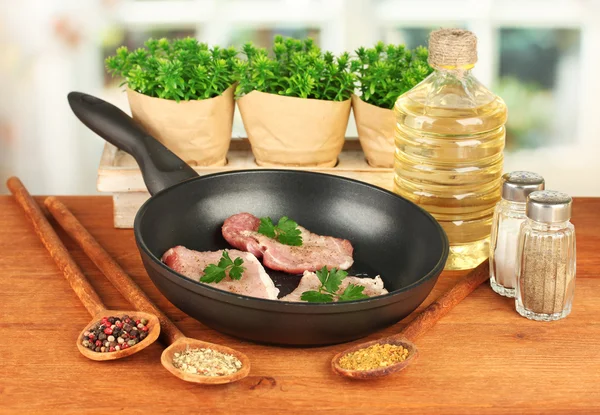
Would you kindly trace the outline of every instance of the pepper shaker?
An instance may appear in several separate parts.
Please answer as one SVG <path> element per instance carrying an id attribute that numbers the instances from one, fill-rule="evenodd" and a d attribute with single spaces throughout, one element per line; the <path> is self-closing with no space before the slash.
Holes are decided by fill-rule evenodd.
<path id="1" fill-rule="evenodd" d="M 527 196 L 534 191 L 543 190 L 545 185 L 543 177 L 536 173 L 523 171 L 516 171 L 502 175 L 502 182 L 501 199 L 495 207 L 492 223 L 489 258 L 490 264 L 490 286 L 498 294 L 511 298 L 515 297 L 515 290 L 517 277 L 516 268 L 518 238 L 521 225 L 526 219 L 526 208 Z"/>
<path id="2" fill-rule="evenodd" d="M 531 193 L 528 197 L 526 209 L 527 220 L 522 226 L 520 231 L 517 264 L 517 279 L 516 308 L 518 313 L 527 318 L 542 321 L 551 321 L 561 319 L 570 314 L 574 295 L 576 268 L 575 228 L 570 221 L 572 201 L 571 197 L 565 193 L 544 190 Z"/>

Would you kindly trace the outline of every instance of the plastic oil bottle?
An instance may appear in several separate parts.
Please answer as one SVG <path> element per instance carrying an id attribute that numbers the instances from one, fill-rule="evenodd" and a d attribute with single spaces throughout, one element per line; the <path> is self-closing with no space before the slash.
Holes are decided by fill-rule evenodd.
<path id="1" fill-rule="evenodd" d="M 445 269 L 472 269 L 489 256 L 489 239 L 494 208 L 500 197 L 507 110 L 503 100 L 492 93 L 470 73 L 477 60 L 477 39 L 472 32 L 455 29 L 441 29 L 431 33 L 429 41 L 429 64 L 436 70 L 415 87 L 398 98 L 394 110 L 397 120 L 395 134 L 395 192 L 419 205 L 432 214 L 445 230 L 450 243 L 450 252 Z"/>

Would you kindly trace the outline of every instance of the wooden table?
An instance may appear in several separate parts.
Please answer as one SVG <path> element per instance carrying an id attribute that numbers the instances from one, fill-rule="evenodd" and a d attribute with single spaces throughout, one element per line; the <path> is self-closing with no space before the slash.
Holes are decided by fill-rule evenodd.
<path id="1" fill-rule="evenodd" d="M 240 382 L 224 386 L 206 387 L 185 383 L 169 374 L 160 364 L 161 344 L 157 342 L 141 353 L 124 360 L 107 363 L 88 361 L 74 347 L 75 338 L 90 317 L 56 267 L 17 205 L 8 195 L 0 198 L 0 348 L 0 413 L 125 413 L 280 414 L 321 412 L 333 414 L 468 413 L 600 413 L 600 266 L 600 199 L 576 199 L 573 222 L 577 230 L 578 267 L 575 299 L 571 316 L 561 321 L 546 324 L 521 318 L 514 310 L 514 301 L 498 296 L 486 285 L 479 288 L 417 342 L 421 354 L 415 365 L 389 378 L 368 382 L 345 380 L 329 370 L 331 356 L 349 345 L 305 349 L 269 347 L 238 340 L 211 330 L 176 309 L 153 286 L 143 269 L 131 230 L 113 229 L 112 202 L 108 197 L 61 197 L 83 223 L 186 335 L 235 347 L 248 355 L 252 362 L 251 375 Z M 109 308 L 131 308 L 83 253 L 61 233 L 67 245 Z M 441 277 L 425 305 L 454 283 L 464 272 L 446 272 Z M 399 331 L 403 322 L 369 338 L 372 339 Z"/>

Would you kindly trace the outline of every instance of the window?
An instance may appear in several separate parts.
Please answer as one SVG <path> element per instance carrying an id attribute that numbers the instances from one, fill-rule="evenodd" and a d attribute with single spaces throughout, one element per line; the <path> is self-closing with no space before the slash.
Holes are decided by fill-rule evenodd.
<path id="1" fill-rule="evenodd" d="M 500 29 L 498 80 L 493 90 L 506 101 L 509 111 L 509 119 L 507 125 L 507 149 L 535 148 L 558 144 L 571 144 L 576 141 L 579 117 L 577 105 L 579 98 L 579 83 L 576 69 L 579 67 L 580 31 L 575 29 L 511 29 Z"/>
<path id="2" fill-rule="evenodd" d="M 379 40 L 405 44 L 410 48 L 426 43 L 429 30 L 441 27 L 461 27 L 474 31 L 478 38 L 478 62 L 473 74 L 507 102 L 509 113 L 505 159 L 505 170 L 530 169 L 541 173 L 554 188 L 566 190 L 575 195 L 600 195 L 600 164 L 595 160 L 600 152 L 600 118 L 595 107 L 600 90 L 600 77 L 597 73 L 600 66 L 600 2 L 565 0 L 129 0 L 90 2 L 85 1 L 53 0 L 50 6 L 36 9 L 35 22 L 40 31 L 31 32 L 30 20 L 11 22 L 29 16 L 20 2 L 12 2 L 0 30 L 0 42 L 7 52 L 4 89 L 16 97 L 35 94 L 38 106 L 32 107 L 17 99 L 9 99 L 0 114 L 0 142 L 10 135 L 9 147 L 16 154 L 17 174 L 34 182 L 41 176 L 48 184 L 31 190 L 41 193 L 81 191 L 83 185 L 75 173 L 79 167 L 96 164 L 103 141 L 81 140 L 80 135 L 88 133 L 80 126 L 74 127 L 72 114 L 56 104 L 71 90 L 86 90 L 99 95 L 126 110 L 127 100 L 117 82 L 106 74 L 103 60 L 122 44 L 132 48 L 139 46 L 149 37 L 173 37 L 193 36 L 210 44 L 239 46 L 249 40 L 261 46 L 268 46 L 276 33 L 297 37 L 311 36 L 324 49 L 338 53 L 372 45 Z M 66 35 L 71 43 L 61 38 L 56 29 L 56 18 L 69 20 Z M 236 111 L 233 136 L 245 136 L 241 119 Z M 347 137 L 357 137 L 352 115 L 347 128 Z M 91 172 L 85 185 L 89 192 L 96 190 Z M 65 150 L 60 152 L 61 162 L 56 162 L 58 147 Z M 51 168 L 59 163 L 61 171 Z"/>

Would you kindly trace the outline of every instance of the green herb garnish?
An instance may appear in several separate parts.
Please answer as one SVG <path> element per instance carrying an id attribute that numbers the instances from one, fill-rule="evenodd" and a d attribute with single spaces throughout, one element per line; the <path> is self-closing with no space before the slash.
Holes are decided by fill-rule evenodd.
<path id="1" fill-rule="evenodd" d="M 294 221 L 285 216 L 281 217 L 277 225 L 274 225 L 270 217 L 264 217 L 260 218 L 260 224 L 258 230 L 259 233 L 274 239 L 285 245 L 298 246 L 302 246 L 302 238 L 300 229 L 298 229 L 298 224 Z"/>
<path id="2" fill-rule="evenodd" d="M 387 45 L 379 41 L 373 48 L 360 47 L 356 52 L 358 60 L 352 62 L 352 69 L 358 76 L 359 85 L 362 100 L 376 106 L 387 109 L 392 109 L 398 97 L 415 86 L 433 72 L 433 68 L 427 63 L 428 55 L 427 48 L 420 46 L 411 51 L 403 45 Z"/>
<path id="3" fill-rule="evenodd" d="M 301 300 L 309 302 L 333 302 L 336 297 L 338 301 L 349 301 L 367 298 L 370 296 L 363 294 L 363 292 L 365 287 L 354 284 L 349 284 L 340 296 L 337 293 L 343 280 L 347 277 L 347 272 L 333 268 L 329 272 L 325 266 L 322 269 L 317 271 L 316 274 L 322 284 L 317 291 L 312 290 L 303 292 L 301 296 Z"/>
<path id="4" fill-rule="evenodd" d="M 234 260 L 231 259 L 227 251 L 223 251 L 222 256 L 218 264 L 211 264 L 204 268 L 203 272 L 204 274 L 200 279 L 201 282 L 210 283 L 217 283 L 223 280 L 228 275 L 233 280 L 240 280 L 245 269 L 242 265 L 244 261 L 239 257 Z"/>
<path id="5" fill-rule="evenodd" d="M 182 100 L 200 100 L 219 96 L 227 89 L 234 84 L 234 67 L 237 60 L 237 51 L 234 47 L 224 48 L 216 46 L 210 49 L 206 43 L 199 43 L 195 38 L 189 38 L 176 39 L 171 42 L 164 38 L 159 40 L 150 39 L 145 42 L 144 47 L 131 52 L 124 46 L 117 49 L 115 55 L 107 58 L 105 62 L 107 71 L 122 78 L 131 89 L 148 96 L 172 100 L 178 102 Z"/>
<path id="6" fill-rule="evenodd" d="M 274 56 L 272 58 L 265 48 L 258 48 L 249 42 L 242 47 L 242 52 L 248 59 L 236 61 L 236 79 L 238 83 L 235 96 L 240 97 L 253 91 L 257 91 L 293 97 L 318 99 L 332 101 L 343 101 L 349 99 L 355 88 L 356 76 L 350 69 L 350 56 L 347 52 L 336 56 L 330 52 L 324 52 L 317 46 L 311 38 L 300 40 L 276 35 L 272 50 Z"/>
<path id="7" fill-rule="evenodd" d="M 359 285 L 353 284 L 349 284 L 338 298 L 338 301 L 348 301 L 365 298 L 367 298 L 370 296 L 363 294 L 363 292 L 365 287 Z"/>

